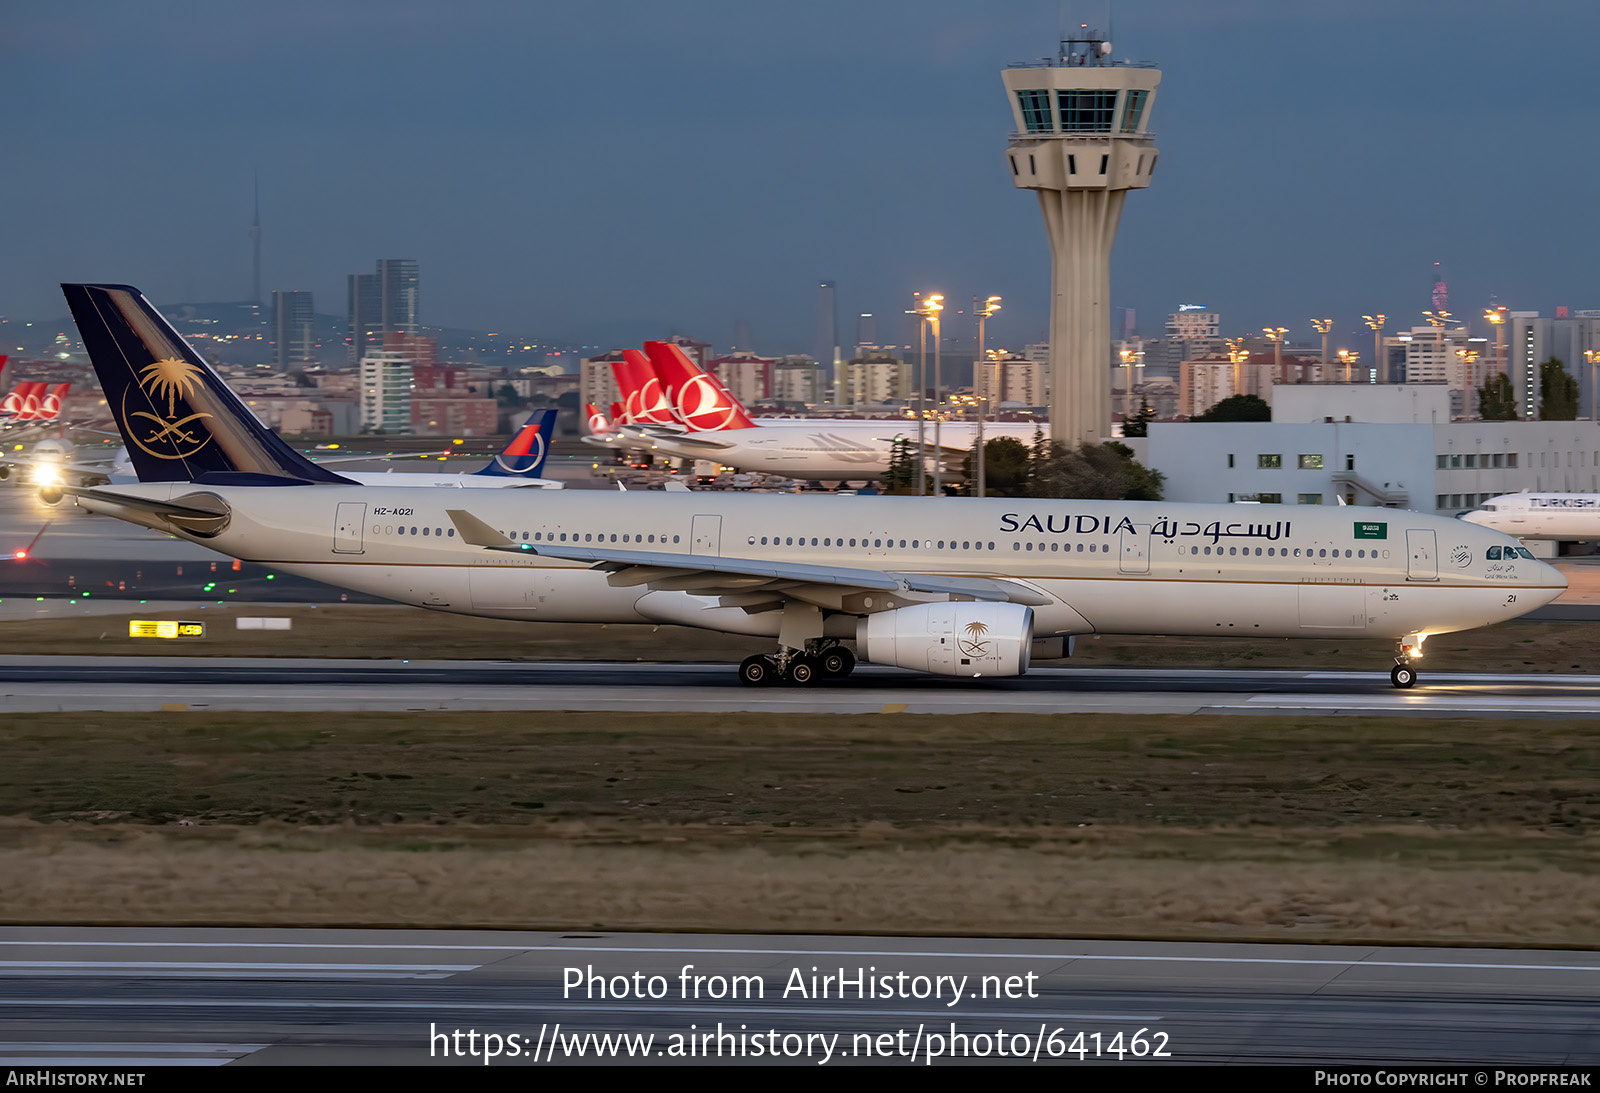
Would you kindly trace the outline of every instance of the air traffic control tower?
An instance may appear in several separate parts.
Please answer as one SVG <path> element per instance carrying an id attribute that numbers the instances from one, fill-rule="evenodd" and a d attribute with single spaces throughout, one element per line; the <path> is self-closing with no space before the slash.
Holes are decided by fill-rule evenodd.
<path id="1" fill-rule="evenodd" d="M 1008 166 L 1015 186 L 1037 191 L 1052 251 L 1052 296 L 1049 331 L 1051 438 L 1070 445 L 1096 442 L 1111 435 L 1110 374 L 1110 256 L 1127 190 L 1148 187 L 1158 154 L 1147 126 L 1161 72 L 1152 66 L 1113 60 L 1111 42 L 1085 24 L 1070 32 L 1055 58 L 1010 66 L 1001 73 L 1017 123 L 1007 148 Z"/>

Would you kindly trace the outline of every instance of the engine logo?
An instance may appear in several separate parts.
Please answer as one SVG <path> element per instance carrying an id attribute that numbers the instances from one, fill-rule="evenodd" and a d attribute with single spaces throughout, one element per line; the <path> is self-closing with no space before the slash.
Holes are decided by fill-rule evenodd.
<path id="1" fill-rule="evenodd" d="M 975 658 L 987 656 L 991 643 L 985 637 L 988 627 L 982 622 L 974 621 L 964 626 L 964 636 L 958 637 L 958 646 L 964 655 Z"/>

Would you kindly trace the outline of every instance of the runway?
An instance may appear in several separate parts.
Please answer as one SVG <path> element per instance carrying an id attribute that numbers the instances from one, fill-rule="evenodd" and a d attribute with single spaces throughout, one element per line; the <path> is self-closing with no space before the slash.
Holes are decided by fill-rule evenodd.
<path id="1" fill-rule="evenodd" d="M 415 931 L 15 928 L 0 928 L 0 1066 L 361 1064 L 509 1066 L 632 1058 L 657 1062 L 773 1061 L 809 1065 L 959 1061 L 1232 1063 L 1596 1065 L 1600 954 L 1552 951 L 1455 950 L 1051 940 Z M 603 1047 L 589 1034 L 638 1036 Z M 499 1057 L 484 1059 L 485 1036 L 497 1037 Z M 673 1044 L 695 1046 L 694 1057 L 674 1057 Z"/>
<path id="2" fill-rule="evenodd" d="M 0 656 L 0 710 L 7 712 L 92 711 L 291 711 L 550 710 L 668 712 L 941 713 L 1319 714 L 1323 715 L 1585 717 L 1600 713 L 1600 678 L 1584 675 L 1425 673 L 1415 689 L 1394 690 L 1385 672 L 1158 669 L 1075 667 L 1036 668 L 1020 679 L 954 680 L 864 664 L 846 681 L 809 688 L 749 688 L 738 683 L 732 664 L 324 660 L 261 658 Z"/>

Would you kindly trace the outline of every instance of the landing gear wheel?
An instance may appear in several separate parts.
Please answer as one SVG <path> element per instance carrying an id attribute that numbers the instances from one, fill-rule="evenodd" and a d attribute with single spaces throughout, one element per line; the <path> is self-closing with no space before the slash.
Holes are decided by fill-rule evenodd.
<path id="1" fill-rule="evenodd" d="M 822 675 L 822 670 L 816 658 L 808 655 L 803 655 L 792 658 L 785 676 L 785 681 L 792 684 L 802 686 L 810 685 L 818 681 Z"/>
<path id="2" fill-rule="evenodd" d="M 1407 664 L 1396 664 L 1391 671 L 1391 681 L 1396 688 L 1406 689 L 1412 687 L 1416 681 L 1417 675 L 1415 670 Z"/>
<path id="3" fill-rule="evenodd" d="M 742 662 L 739 669 L 739 677 L 742 683 L 749 686 L 765 686 L 776 682 L 778 673 L 773 657 L 762 655 L 753 655 Z"/>
<path id="4" fill-rule="evenodd" d="M 837 646 L 823 651 L 818 658 L 823 676 L 829 679 L 837 679 L 849 676 L 856 664 L 856 657 L 847 648 Z"/>

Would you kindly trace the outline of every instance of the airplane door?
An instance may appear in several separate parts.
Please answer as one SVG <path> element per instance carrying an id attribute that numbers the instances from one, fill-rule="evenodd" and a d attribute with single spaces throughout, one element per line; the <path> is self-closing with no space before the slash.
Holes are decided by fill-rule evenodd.
<path id="1" fill-rule="evenodd" d="M 720 556 L 720 544 L 721 516 L 713 515 L 695 515 L 692 519 L 692 553 L 716 556 Z"/>
<path id="2" fill-rule="evenodd" d="M 1407 534 L 1408 564 L 1408 580 L 1438 580 L 1436 531 L 1429 529 L 1408 529 Z"/>
<path id="3" fill-rule="evenodd" d="M 1120 532 L 1120 572 L 1130 574 L 1149 573 L 1149 556 L 1151 535 L 1149 527 L 1137 527 L 1131 530 L 1125 529 Z"/>
<path id="4" fill-rule="evenodd" d="M 359 502 L 346 502 L 337 504 L 334 548 L 334 552 L 345 553 L 364 553 L 363 539 L 364 521 L 367 504 Z"/>

